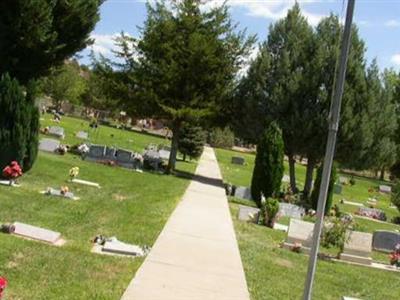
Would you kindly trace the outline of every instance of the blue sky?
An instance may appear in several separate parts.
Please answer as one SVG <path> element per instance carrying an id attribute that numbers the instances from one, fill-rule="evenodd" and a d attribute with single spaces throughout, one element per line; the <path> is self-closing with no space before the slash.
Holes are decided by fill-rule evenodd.
<path id="1" fill-rule="evenodd" d="M 367 48 L 367 57 L 368 61 L 376 57 L 381 68 L 392 67 L 400 71 L 400 0 L 356 0 L 356 5 L 354 19 L 358 26 L 361 37 L 365 40 Z M 101 6 L 101 18 L 92 35 L 96 43 L 89 48 L 108 57 L 112 57 L 113 39 L 122 30 L 136 37 L 138 36 L 137 26 L 141 26 L 146 18 L 145 0 L 108 0 Z M 228 0 L 234 21 L 238 22 L 240 28 L 247 28 L 248 32 L 257 35 L 259 41 L 265 40 L 268 34 L 268 26 L 280 18 L 284 17 L 288 9 L 294 4 L 295 0 Z M 300 5 L 304 14 L 312 25 L 317 24 L 320 19 L 332 12 L 344 18 L 347 1 L 341 0 L 299 0 Z M 80 54 L 84 57 L 80 60 L 85 63 L 89 62 L 87 55 L 89 51 L 85 50 Z M 221 0 L 212 0 L 211 4 L 221 4 Z"/>

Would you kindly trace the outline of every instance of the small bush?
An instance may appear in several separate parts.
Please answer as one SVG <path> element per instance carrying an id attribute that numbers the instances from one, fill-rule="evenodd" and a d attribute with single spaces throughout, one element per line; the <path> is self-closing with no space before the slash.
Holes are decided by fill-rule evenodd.
<path id="1" fill-rule="evenodd" d="M 353 186 L 356 184 L 356 181 L 353 176 L 352 176 L 349 181 L 350 185 Z"/>
<path id="2" fill-rule="evenodd" d="M 346 220 L 338 218 L 331 218 L 327 224 L 324 224 L 324 228 L 322 236 L 321 245 L 327 248 L 336 247 L 340 249 L 340 252 L 342 252 L 347 238 L 346 236 L 346 232 L 351 226 L 353 222 Z"/>
<path id="3" fill-rule="evenodd" d="M 272 228 L 274 227 L 274 224 L 276 220 L 277 215 L 279 211 L 279 201 L 273 198 L 269 198 L 265 201 L 263 201 L 262 206 L 262 210 L 264 218 L 264 224 L 269 227 Z"/>
<path id="4" fill-rule="evenodd" d="M 226 127 L 222 129 L 220 128 L 215 128 L 210 134 L 208 139 L 208 143 L 212 146 L 218 148 L 225 148 L 229 149 L 233 147 L 235 138 L 233 132 L 228 128 L 230 127 Z"/>

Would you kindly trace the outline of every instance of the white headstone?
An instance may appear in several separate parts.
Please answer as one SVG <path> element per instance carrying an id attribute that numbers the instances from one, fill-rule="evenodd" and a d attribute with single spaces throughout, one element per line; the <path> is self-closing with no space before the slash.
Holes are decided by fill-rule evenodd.
<path id="1" fill-rule="evenodd" d="M 287 183 L 291 182 L 290 181 L 290 177 L 288 175 L 284 175 L 282 179 L 282 182 Z"/>
<path id="2" fill-rule="evenodd" d="M 41 139 L 39 145 L 39 150 L 49 152 L 54 152 L 59 148 L 60 144 L 61 143 L 57 140 L 45 138 L 43 139 Z"/>
<path id="3" fill-rule="evenodd" d="M 370 265 L 372 263 L 372 259 L 370 257 L 372 249 L 372 234 L 368 233 L 353 231 L 347 231 L 346 236 L 346 240 L 343 253 L 341 253 L 340 258 L 343 260 L 357 263 Z"/>
<path id="4" fill-rule="evenodd" d="M 77 138 L 84 139 L 88 139 L 88 132 L 83 131 L 79 131 L 76 135 Z"/>
<path id="5" fill-rule="evenodd" d="M 379 187 L 379 191 L 383 193 L 391 193 L 391 187 L 386 185 L 380 185 Z"/>
<path id="6" fill-rule="evenodd" d="M 242 221 L 258 222 L 260 211 L 260 209 L 252 207 L 247 206 L 239 205 L 239 208 L 238 219 Z"/>
<path id="7" fill-rule="evenodd" d="M 299 206 L 293 204 L 281 202 L 280 204 L 279 202 L 279 214 L 282 216 L 287 216 L 293 218 L 301 219 L 303 217 L 305 213 L 305 209 Z"/>
<path id="8" fill-rule="evenodd" d="M 15 231 L 12 233 L 14 234 L 41 241 L 42 241 L 54 244 L 55 243 L 60 239 L 61 235 L 59 232 L 56 232 L 27 224 L 16 222 L 13 224 L 15 227 Z"/>
<path id="9" fill-rule="evenodd" d="M 314 224 L 310 222 L 307 222 L 295 219 L 291 219 L 290 222 L 286 242 L 290 244 L 300 243 L 303 247 L 307 247 L 307 248 L 311 247 L 313 232 L 314 228 Z"/>

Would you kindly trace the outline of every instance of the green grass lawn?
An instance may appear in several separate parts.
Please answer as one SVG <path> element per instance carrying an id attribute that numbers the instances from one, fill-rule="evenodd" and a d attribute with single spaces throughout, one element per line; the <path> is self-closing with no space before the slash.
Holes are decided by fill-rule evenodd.
<path id="1" fill-rule="evenodd" d="M 238 221 L 238 205 L 245 205 L 256 206 L 253 201 L 246 200 L 230 197 L 230 207 L 248 285 L 252 300 L 281 299 L 301 299 L 306 275 L 308 260 L 307 256 L 294 253 L 279 247 L 286 237 L 286 233 L 270 229 L 264 226 Z M 340 263 L 324 261 L 319 261 L 315 281 L 313 299 L 339 299 L 343 296 L 350 296 L 367 300 L 399 299 L 400 275 L 396 273 Z M 241 153 L 229 150 L 216 149 L 216 154 L 225 181 L 237 185 L 250 186 L 252 172 L 254 165 L 254 154 Z M 371 196 L 379 197 L 378 208 L 384 209 L 389 217 L 396 215 L 396 211 L 389 208 L 389 199 L 387 195 L 376 194 L 370 195 L 367 188 L 379 186 L 380 181 L 365 178 L 357 177 L 355 186 L 344 186 L 342 195 L 334 195 L 334 203 L 339 203 L 341 197 L 351 201 L 364 203 Z M 358 230 L 368 232 L 382 229 L 389 230 L 400 229 L 398 225 L 387 223 L 378 223 L 370 220 L 356 219 Z M 373 260 L 388 263 L 388 255 L 374 251 L 372 254 Z M 305 167 L 301 165 L 296 165 L 297 180 L 300 182 L 304 180 L 305 174 Z M 241 166 L 231 164 L 231 156 L 240 156 L 245 158 L 246 164 Z M 350 205 L 340 205 L 343 211 L 353 212 L 358 208 Z M 322 251 L 331 254 L 337 254 L 337 249 L 324 249 Z M 286 217 L 280 219 L 279 223 L 288 225 L 290 220 Z M 285 174 L 288 174 L 288 167 L 285 163 Z"/>
<path id="2" fill-rule="evenodd" d="M 169 216 L 180 199 L 189 182 L 188 179 L 154 173 L 139 173 L 126 169 L 82 161 L 79 157 L 70 154 L 63 156 L 52 154 L 40 153 L 33 169 L 23 176 L 20 182 L 22 186 L 18 188 L 0 186 L 0 223 L 18 221 L 61 232 L 67 243 L 61 248 L 0 233 L 0 275 L 6 277 L 9 282 L 5 299 L 119 299 L 143 260 L 94 254 L 90 252 L 92 245 L 90 241 L 97 234 L 114 236 L 123 241 L 140 245 L 153 245 Z M 164 139 L 101 126 L 96 142 L 141 151 L 149 143 L 165 143 Z M 59 187 L 67 184 L 73 192 L 82 199 L 74 201 L 42 195 L 38 192 L 49 187 Z M 72 134 L 81 129 L 87 129 L 87 123 L 79 120 L 64 117 L 60 125 L 66 129 L 66 142 L 73 143 L 79 142 Z M 77 165 L 80 169 L 79 178 L 100 183 L 101 189 L 67 183 L 69 169 Z M 196 162 L 178 162 L 177 169 L 190 173 L 195 170 Z M 44 124 L 51 123 L 45 119 Z"/>
<path id="3" fill-rule="evenodd" d="M 285 239 L 286 233 L 274 230 L 261 226 L 237 220 L 238 208 L 237 203 L 230 203 L 231 211 L 247 281 L 252 300 L 283 299 L 301 299 L 304 285 L 308 261 L 308 257 L 302 254 L 294 253 L 279 247 L 280 243 Z M 399 299 L 399 292 L 400 278 L 399 273 L 378 270 L 365 267 L 325 261 L 319 261 L 318 263 L 314 287 L 313 299 L 324 300 L 339 300 L 343 295 L 368 300 L 394 300 Z"/>

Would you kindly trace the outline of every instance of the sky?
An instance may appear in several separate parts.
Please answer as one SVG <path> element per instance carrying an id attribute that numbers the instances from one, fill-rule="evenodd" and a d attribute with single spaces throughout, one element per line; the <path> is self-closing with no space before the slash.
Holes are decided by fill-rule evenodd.
<path id="1" fill-rule="evenodd" d="M 400 0 L 356 0 L 354 20 L 359 29 L 359 33 L 366 43 L 367 50 L 366 56 L 368 63 L 375 57 L 381 69 L 388 68 L 393 68 L 400 71 Z M 82 63 L 89 64 L 88 52 L 92 50 L 96 53 L 100 53 L 112 59 L 113 39 L 122 31 L 139 38 L 138 26 L 141 26 L 146 18 L 145 0 L 107 0 L 101 7 L 101 18 L 91 36 L 95 40 L 94 44 L 80 53 Z M 259 42 L 263 41 L 268 37 L 268 25 L 285 16 L 288 9 L 294 4 L 296 0 L 227 0 L 233 20 L 238 23 L 241 30 L 247 28 L 247 33 L 256 34 Z M 310 24 L 315 26 L 321 18 L 328 15 L 332 12 L 344 20 L 347 2 L 346 0 L 299 0 L 303 15 L 307 18 Z M 211 0 L 212 4 L 221 4 L 222 0 Z"/>

